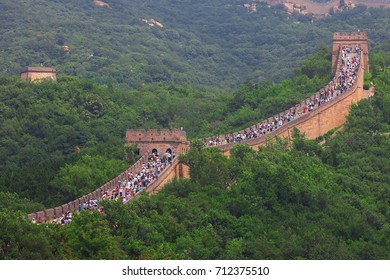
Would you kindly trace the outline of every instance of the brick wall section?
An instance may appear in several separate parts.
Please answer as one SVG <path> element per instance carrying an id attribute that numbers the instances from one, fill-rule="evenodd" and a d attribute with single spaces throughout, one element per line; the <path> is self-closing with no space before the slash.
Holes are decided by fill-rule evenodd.
<path id="1" fill-rule="evenodd" d="M 78 210 L 78 207 L 89 199 L 100 198 L 101 193 L 112 190 L 117 186 L 119 181 L 123 181 L 129 172 L 136 172 L 141 170 L 142 164 L 147 162 L 147 156 L 153 148 L 160 149 L 159 152 L 165 152 L 164 149 L 171 148 L 173 143 L 177 144 L 176 156 L 171 165 L 160 174 L 158 179 L 150 184 L 146 190 L 149 193 L 156 193 L 167 183 L 176 178 L 190 178 L 189 167 L 179 162 L 179 154 L 187 151 L 188 145 L 185 132 L 181 130 L 163 130 L 128 130 L 126 133 L 126 144 L 136 143 L 142 147 L 142 151 L 147 151 L 135 164 L 128 169 L 93 192 L 67 204 L 57 207 L 34 213 L 28 214 L 28 219 L 38 219 L 40 216 L 44 220 L 50 220 L 56 217 L 62 216 L 65 212 L 70 211 Z M 322 135 L 328 131 L 344 123 L 348 114 L 351 104 L 356 102 L 365 97 L 363 93 L 363 80 L 364 70 L 368 68 L 368 57 L 366 51 L 361 54 L 361 60 L 358 73 L 358 77 L 353 87 L 334 99 L 322 105 L 318 108 L 295 119 L 285 124 L 274 131 L 262 137 L 245 140 L 241 142 L 246 144 L 257 150 L 260 145 L 265 145 L 269 139 L 276 136 L 285 137 L 291 140 L 293 127 L 296 127 L 305 134 L 308 139 L 314 139 Z M 319 95 L 320 91 L 289 109 L 274 116 L 279 116 L 289 111 L 291 112 L 299 109 Z M 238 143 L 231 143 L 218 146 L 221 152 L 227 156 L 230 156 L 230 149 Z M 337 69 L 341 64 L 340 45 L 337 52 L 337 59 L 333 62 Z M 345 36 L 354 36 L 353 33 L 335 33 L 336 38 L 334 45 L 339 43 L 337 36 L 342 36 L 345 40 Z M 266 121 L 271 122 L 274 117 L 270 117 Z M 349 46 L 348 42 L 344 42 Z"/>
<path id="2" fill-rule="evenodd" d="M 336 62 L 338 57 L 338 52 L 341 46 L 360 47 L 363 51 L 363 59 L 365 62 L 364 71 L 369 73 L 368 52 L 368 38 L 366 32 L 335 32 L 333 35 L 332 59 L 332 69 L 334 73 L 337 68 Z"/>
<path id="3" fill-rule="evenodd" d="M 159 176 L 158 180 L 155 181 L 149 185 L 146 191 L 149 193 L 155 193 L 159 191 L 164 185 L 177 178 L 190 178 L 189 167 L 186 165 L 179 162 L 179 158 L 177 156 L 172 162 L 172 164 L 162 172 Z"/>
<path id="4" fill-rule="evenodd" d="M 250 127 L 243 129 L 239 131 L 242 135 L 243 134 L 245 130 L 249 130 L 251 127 L 254 128 L 264 122 L 267 123 L 271 123 L 274 119 L 275 117 L 279 117 L 284 114 L 288 112 L 295 112 L 301 109 L 302 108 L 311 101 L 317 99 L 315 98 L 320 96 L 321 89 L 319 91 L 304 100 L 300 103 L 297 104 L 289 109 L 279 113 Z M 219 146 L 221 150 L 221 151 L 230 150 L 232 146 L 233 146 L 237 143 L 231 143 L 229 144 L 221 145 Z M 342 59 L 340 55 L 342 49 L 338 49 L 337 54 L 338 54 L 338 58 L 335 63 L 336 67 L 341 67 L 342 62 L 341 64 Z M 272 132 L 272 133 L 267 134 L 265 138 L 275 136 L 273 135 L 279 134 L 280 130 L 281 129 L 277 129 L 277 130 Z M 264 142 L 266 141 L 259 138 L 256 139 L 250 139 L 253 141 L 247 140 L 243 142 L 248 143 L 250 143 L 254 141 L 259 141 Z M 207 142 L 215 137 L 214 135 L 213 137 L 203 138 Z M 333 82 L 337 84 L 337 77 L 334 77 Z M 219 138 L 224 139 L 226 135 L 219 135 Z M 295 118 L 293 123 L 297 123 Z"/>
<path id="5" fill-rule="evenodd" d="M 52 208 L 42 211 L 34 213 L 28 214 L 28 219 L 32 220 L 33 218 L 37 219 L 40 217 L 45 221 L 60 217 L 68 211 L 77 211 L 81 205 L 90 199 L 100 199 L 101 193 L 113 190 L 117 186 L 119 181 L 123 181 L 127 176 L 128 173 L 131 172 L 135 173 L 142 169 L 142 164 L 147 163 L 148 157 L 145 153 L 134 165 L 129 168 L 105 184 L 94 191 L 86 195 L 75 200 L 57 207 Z"/>
<path id="6" fill-rule="evenodd" d="M 55 68 L 47 67 L 25 67 L 21 72 L 21 79 L 23 80 L 27 80 L 36 81 L 42 79 L 49 79 L 55 81 L 56 81 L 56 70 Z"/>
<path id="7" fill-rule="evenodd" d="M 259 146 L 267 143 L 268 139 L 276 136 L 285 137 L 291 140 L 293 128 L 296 127 L 305 134 L 306 138 L 310 139 L 314 139 L 324 134 L 330 130 L 343 124 L 344 123 L 349 112 L 350 106 L 365 97 L 363 90 L 364 60 L 361 60 L 358 73 L 358 77 L 353 87 L 348 90 L 341 95 L 322 105 L 318 108 L 295 119 L 285 124 L 274 131 L 264 136 L 247 140 L 241 141 L 242 144 L 246 144 L 257 150 Z M 230 150 L 236 143 L 229 143 L 229 144 L 217 146 L 221 152 L 228 156 L 230 155 Z M 309 98 L 314 98 L 318 93 Z M 275 117 L 267 119 L 270 121 Z M 294 111 L 294 108 L 289 109 Z"/>
<path id="8" fill-rule="evenodd" d="M 177 154 L 183 153 L 187 150 L 188 146 L 186 132 L 182 130 L 178 129 L 171 129 L 173 130 L 165 129 L 151 129 L 147 130 L 139 129 L 130 129 L 126 131 L 125 141 L 125 145 L 136 144 L 139 149 L 141 154 L 151 154 L 153 149 L 156 149 L 162 156 L 169 148 Z"/>

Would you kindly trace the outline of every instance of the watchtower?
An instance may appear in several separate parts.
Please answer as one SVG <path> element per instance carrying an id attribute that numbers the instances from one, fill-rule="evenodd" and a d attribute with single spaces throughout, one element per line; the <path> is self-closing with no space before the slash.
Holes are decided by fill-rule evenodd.
<path id="1" fill-rule="evenodd" d="M 363 55 L 364 71 L 369 73 L 368 54 L 368 38 L 366 32 L 335 32 L 333 35 L 332 61 L 332 70 L 334 74 L 337 66 L 337 60 L 340 47 L 350 47 L 354 48 L 357 47 L 363 50 Z"/>
<path id="2" fill-rule="evenodd" d="M 36 81 L 42 79 L 49 79 L 53 81 L 56 81 L 56 70 L 55 68 L 47 67 L 25 67 L 21 72 L 21 79 L 23 80 L 27 80 Z"/>
<path id="3" fill-rule="evenodd" d="M 171 129 L 173 130 L 165 129 L 150 129 L 146 130 L 140 129 L 129 129 L 126 131 L 125 142 L 126 145 L 137 144 L 139 150 L 142 155 L 146 153 L 156 153 L 163 154 L 167 152 L 179 154 L 188 150 L 188 144 L 186 136 L 186 132 L 180 129 Z"/>

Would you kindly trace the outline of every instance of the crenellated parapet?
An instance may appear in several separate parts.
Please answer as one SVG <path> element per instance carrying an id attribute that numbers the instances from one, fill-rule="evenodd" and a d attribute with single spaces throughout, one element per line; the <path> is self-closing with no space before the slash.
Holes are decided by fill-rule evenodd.
<path id="1" fill-rule="evenodd" d="M 238 143 L 244 143 L 256 149 L 261 145 L 264 145 L 270 137 L 278 136 L 292 139 L 292 128 L 296 127 L 305 134 L 308 139 L 314 139 L 324 134 L 330 130 L 343 124 L 349 111 L 350 105 L 365 97 L 363 90 L 363 75 L 368 66 L 368 51 L 368 45 L 362 44 L 367 41 L 366 33 L 353 32 L 351 33 L 343 32 L 334 34 L 337 43 L 332 46 L 337 46 L 334 55 L 333 67 L 335 67 L 334 77 L 329 84 L 311 96 L 290 108 L 242 130 L 229 134 L 214 136 L 202 139 L 207 145 L 216 146 L 226 155 L 230 155 L 230 149 Z M 350 88 L 341 92 L 337 91 L 326 104 L 316 105 L 320 99 L 322 94 L 339 83 L 338 79 L 341 74 L 343 65 L 343 54 L 355 51 L 358 55 L 359 59 L 359 66 L 356 74 L 356 80 Z M 275 120 L 280 120 L 282 116 L 293 116 L 292 121 L 284 122 L 282 126 L 278 126 L 275 130 L 267 131 L 265 135 L 257 136 L 253 138 L 239 141 L 237 135 L 245 135 L 249 132 L 254 131 L 259 131 L 261 127 L 267 127 L 270 125 L 275 128 Z M 231 141 L 223 140 L 226 139 Z"/>
<path id="2" fill-rule="evenodd" d="M 142 169 L 143 164 L 145 164 L 148 160 L 148 155 L 143 155 L 139 160 L 126 170 L 117 176 L 90 193 L 83 196 L 72 201 L 59 206 L 34 213 L 29 214 L 28 217 L 31 221 L 33 218 L 37 221 L 40 217 L 43 221 L 51 221 L 59 218 L 67 212 L 71 212 L 78 211 L 80 206 L 87 202 L 87 201 L 96 199 L 99 200 L 101 199 L 103 194 L 114 189 L 122 182 L 128 177 L 128 173 L 135 173 Z"/>
<path id="3" fill-rule="evenodd" d="M 161 154 L 167 151 L 178 153 L 178 154 L 186 151 L 188 147 L 187 137 L 185 131 L 181 129 L 140 129 L 127 129 L 125 137 L 125 144 L 128 145 L 132 144 L 136 144 L 139 149 L 141 154 L 147 153 L 151 154 L 153 150 Z"/>
<path id="4" fill-rule="evenodd" d="M 360 48 L 363 52 L 363 59 L 365 67 L 364 70 L 365 72 L 369 72 L 368 57 L 368 38 L 366 32 L 335 32 L 333 35 L 332 59 L 332 69 L 334 74 L 337 68 L 336 62 L 338 55 L 339 50 L 341 47 L 345 47 Z"/>
<path id="5" fill-rule="evenodd" d="M 338 32 L 333 34 L 333 58 L 332 65 L 335 75 L 334 79 L 324 88 L 292 107 L 239 132 L 243 134 L 250 129 L 257 129 L 264 124 L 269 124 L 285 115 L 293 115 L 293 119 L 267 134 L 260 137 L 248 139 L 244 141 L 218 145 L 220 151 L 226 155 L 230 155 L 230 149 L 239 143 L 244 143 L 255 149 L 267 143 L 269 137 L 279 136 L 291 139 L 294 127 L 298 128 L 309 139 L 314 139 L 343 124 L 348 114 L 351 105 L 366 97 L 363 93 L 363 77 L 364 71 L 368 71 L 368 51 L 367 34 L 363 32 Z M 130 129 L 126 131 L 125 141 L 126 145 L 137 144 L 143 157 L 128 169 L 91 193 L 68 203 L 28 215 L 29 219 L 40 217 L 44 220 L 51 220 L 69 211 L 77 211 L 78 207 L 90 199 L 99 199 L 104 192 L 114 189 L 121 182 L 126 179 L 127 173 L 139 171 L 148 159 L 148 155 L 155 151 L 159 153 L 174 152 L 178 155 L 187 151 L 189 143 L 186 136 L 186 132 L 181 129 Z M 341 50 L 345 47 L 362 49 L 359 53 L 360 62 L 355 81 L 352 86 L 323 104 L 316 106 L 311 110 L 307 110 L 313 103 L 317 103 L 324 91 L 338 83 L 337 77 L 343 64 Z M 179 162 L 179 158 L 175 157 L 170 166 L 163 171 L 158 178 L 147 187 L 146 191 L 153 194 L 175 178 L 189 178 L 189 168 Z M 223 135 L 202 139 L 206 142 L 216 138 L 223 138 Z"/>
<path id="6" fill-rule="evenodd" d="M 341 40 L 345 41 L 346 40 L 350 41 L 359 40 L 357 41 L 364 40 L 368 40 L 367 33 L 365 32 L 336 32 L 334 33 L 333 34 L 333 40 Z"/>
<path id="7" fill-rule="evenodd" d="M 25 67 L 20 73 L 22 81 L 23 80 L 38 81 L 42 80 L 47 79 L 54 81 L 56 81 L 56 69 L 51 67 Z"/>

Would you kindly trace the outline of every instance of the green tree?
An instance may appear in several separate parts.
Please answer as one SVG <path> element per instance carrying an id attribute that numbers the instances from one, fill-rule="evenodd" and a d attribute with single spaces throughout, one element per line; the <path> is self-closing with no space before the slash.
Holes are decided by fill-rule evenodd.
<path id="1" fill-rule="evenodd" d="M 82 211 L 79 215 L 75 215 L 71 223 L 63 227 L 62 226 L 64 250 L 67 254 L 67 258 L 80 260 L 85 259 L 105 260 L 116 259 L 124 259 L 125 255 L 120 245 L 120 238 L 111 235 L 109 225 L 102 215 L 97 211 L 87 212 L 89 211 Z"/>
<path id="2" fill-rule="evenodd" d="M 34 224 L 26 218 L 26 214 L 22 212 L 5 210 L 0 210 L 0 222 L 2 226 L 0 228 L 0 259 L 17 260 L 38 260 L 63 259 L 64 255 L 61 248 L 55 233 L 55 229 L 51 226 L 43 224 Z"/>

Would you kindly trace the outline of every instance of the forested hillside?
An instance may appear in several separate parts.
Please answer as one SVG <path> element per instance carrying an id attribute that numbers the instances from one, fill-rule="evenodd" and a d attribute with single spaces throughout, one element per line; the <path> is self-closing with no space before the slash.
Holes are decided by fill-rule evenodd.
<path id="1" fill-rule="evenodd" d="M 390 209 L 390 118 L 390 55 L 390 10 L 360 7 L 321 19 L 298 14 L 288 15 L 281 6 L 271 7 L 260 3 L 257 12 L 249 12 L 242 0 L 160 0 L 115 0 L 103 2 L 88 0 L 15 0 L 1 0 L 0 8 L 0 259 L 389 259 Z M 212 148 L 204 148 L 196 138 L 237 131 L 286 109 L 314 93 L 331 79 L 331 49 L 332 32 L 355 30 L 367 31 L 370 41 L 370 69 L 376 89 L 376 95 L 353 106 L 345 127 L 333 136 L 331 132 L 317 140 L 306 140 L 297 130 L 292 148 L 280 139 L 256 152 L 245 146 L 236 146 L 228 159 Z M 82 211 L 68 226 L 33 224 L 25 218 L 28 213 L 60 205 L 90 192 L 128 167 L 139 157 L 136 147 L 124 148 L 124 133 L 127 128 L 172 128 L 183 127 L 193 144 L 191 150 L 179 159 L 191 166 L 191 180 L 174 181 L 153 197 L 144 195 L 126 205 L 112 201 L 104 201 L 104 213 Z M 20 80 L 18 73 L 21 66 L 55 66 L 58 71 L 58 82 L 33 83 Z"/>
<path id="2" fill-rule="evenodd" d="M 116 89 L 113 85 L 105 86 L 97 84 L 92 81 L 73 77 L 59 77 L 56 83 L 47 82 L 33 83 L 22 81 L 17 77 L 0 79 L 0 124 L 0 191 L 15 192 L 22 196 L 43 204 L 47 207 L 60 205 L 88 193 L 126 169 L 137 158 L 132 149 L 124 150 L 124 131 L 129 128 L 171 128 L 184 127 L 190 139 L 235 131 L 238 128 L 243 128 L 282 110 L 286 109 L 310 95 L 330 80 L 330 50 L 320 49 L 317 54 L 309 57 L 296 72 L 296 77 L 276 85 L 265 83 L 261 85 L 244 84 L 234 92 L 227 92 L 223 95 L 217 95 L 194 89 L 188 86 L 166 84 L 146 86 L 140 90 L 130 90 Z"/>
<path id="3" fill-rule="evenodd" d="M 106 201 L 102 204 L 105 210 L 104 216 L 97 211 L 83 211 L 67 226 L 36 224 L 27 221 L 24 210 L 14 205 L 2 205 L 0 212 L 0 242 L 3 248 L 0 252 L 0 259 L 389 259 L 390 209 L 390 137 L 390 70 L 388 66 L 378 72 L 374 80 L 377 91 L 375 96 L 352 107 L 345 130 L 331 138 L 325 137 L 325 145 L 306 139 L 296 131 L 292 149 L 280 138 L 257 152 L 245 146 L 236 146 L 232 151 L 230 158 L 226 158 L 215 148 L 202 148 L 202 142 L 194 142 L 191 150 L 180 159 L 191 166 L 191 180 L 174 181 L 154 196 L 143 195 L 127 205 L 117 201 Z M 16 201 L 10 195 L 9 201 Z"/>
<path id="4" fill-rule="evenodd" d="M 107 0 L 108 7 L 97 6 L 92 0 L 39 0 L 35 1 L 21 0 L 3 0 L 0 4 L 0 74 L 15 75 L 19 73 L 21 67 L 42 65 L 56 67 L 59 75 L 70 75 L 85 78 L 94 78 L 100 83 L 113 83 L 138 88 L 146 84 L 158 82 L 172 82 L 176 84 L 206 87 L 213 91 L 222 91 L 227 88 L 235 88 L 243 82 L 279 81 L 293 76 L 293 71 L 308 54 L 313 54 L 319 45 L 331 45 L 332 33 L 336 31 L 354 31 L 361 30 L 369 33 L 371 47 L 390 39 L 388 30 L 390 15 L 390 10 L 360 7 L 322 19 L 315 19 L 311 15 L 287 14 L 281 6 L 268 7 L 266 3 L 257 3 L 257 12 L 252 12 L 244 7 L 245 0 L 214 0 L 210 1 L 142 0 Z"/>

